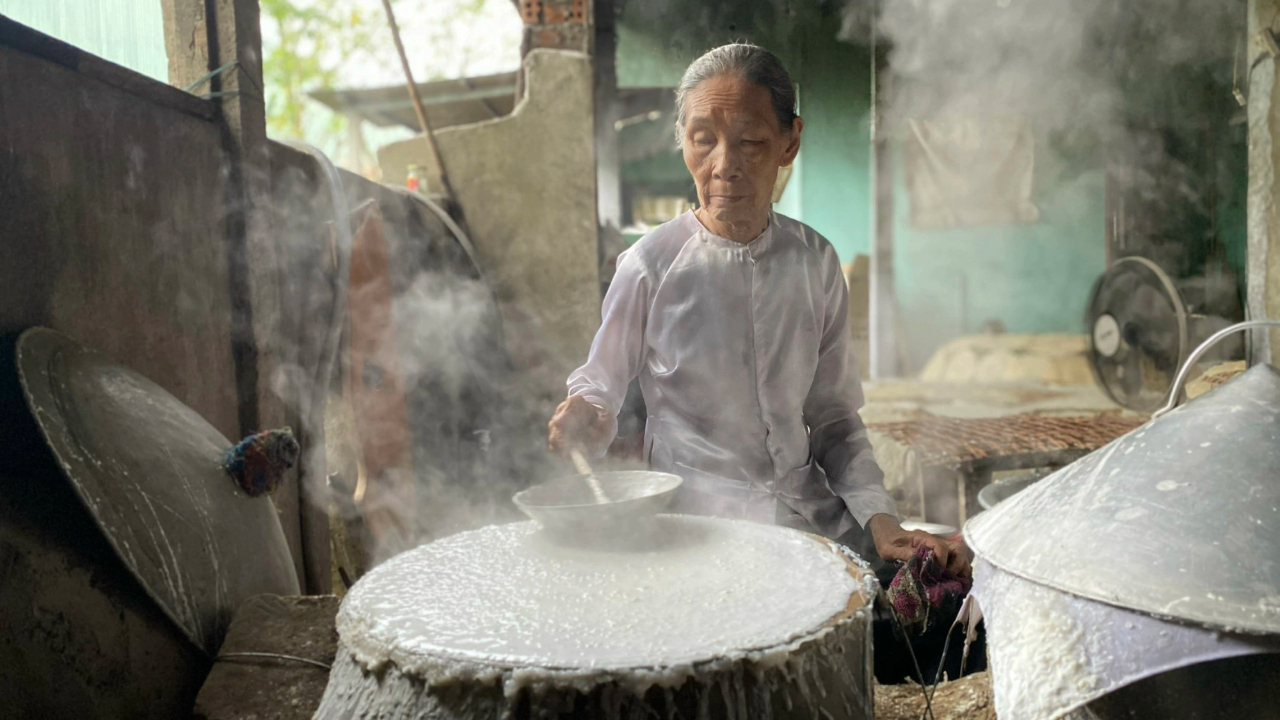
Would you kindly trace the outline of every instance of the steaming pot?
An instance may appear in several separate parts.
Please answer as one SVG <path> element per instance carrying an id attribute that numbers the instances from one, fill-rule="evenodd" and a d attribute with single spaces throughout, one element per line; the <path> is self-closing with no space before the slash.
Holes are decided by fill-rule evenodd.
<path id="1" fill-rule="evenodd" d="M 659 514 L 648 540 L 625 549 L 565 545 L 530 522 L 487 527 L 445 538 L 395 556 L 360 579 L 344 599 L 338 618 L 339 650 L 316 720 L 379 718 L 383 720 L 466 720 L 498 717 L 621 720 L 640 717 L 745 718 L 871 720 L 870 604 L 877 588 L 874 575 L 860 560 L 824 539 L 781 527 L 717 518 Z"/>
<path id="2" fill-rule="evenodd" d="M 1153 678 L 1174 670 L 1187 678 L 1222 680 L 1221 662 L 1244 664 L 1252 688 L 1278 686 L 1280 663 L 1269 657 L 1280 652 L 1280 520 L 1280 370 L 1260 364 L 1214 390 L 1143 425 L 972 519 L 965 527 L 966 539 L 977 555 L 974 594 L 987 617 L 988 643 L 998 714 L 1010 720 L 1053 715 L 1092 702 L 1122 688 L 1163 687 Z M 1141 702 L 1126 707 L 1140 718 L 1162 706 L 1170 719 L 1192 711 L 1192 704 Z M 1219 693 L 1219 687 L 1202 686 L 1199 691 L 1224 703 L 1254 700 L 1257 692 Z M 1188 359 L 1191 365 L 1219 333 Z M 1172 390 L 1176 399 L 1186 367 Z"/>

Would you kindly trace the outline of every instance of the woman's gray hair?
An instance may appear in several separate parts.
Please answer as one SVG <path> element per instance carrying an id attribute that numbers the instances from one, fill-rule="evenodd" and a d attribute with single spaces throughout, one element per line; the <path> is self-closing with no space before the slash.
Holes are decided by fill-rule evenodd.
<path id="1" fill-rule="evenodd" d="M 676 92 L 677 123 L 676 128 L 678 142 L 682 142 L 686 113 L 687 94 L 707 80 L 723 75 L 735 75 L 767 89 L 780 126 L 784 132 L 792 129 L 796 113 L 796 90 L 791 78 L 780 60 L 771 52 L 754 44 L 744 43 L 733 43 L 714 48 L 692 62 L 684 73 Z"/>

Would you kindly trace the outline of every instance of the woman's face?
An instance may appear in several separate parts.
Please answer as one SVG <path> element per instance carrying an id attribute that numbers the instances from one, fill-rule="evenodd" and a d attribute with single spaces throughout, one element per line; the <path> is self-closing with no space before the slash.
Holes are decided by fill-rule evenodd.
<path id="1" fill-rule="evenodd" d="M 750 241 L 764 229 L 779 168 L 792 164 L 798 151 L 802 121 L 797 117 L 790 131 L 782 131 L 766 88 L 736 76 L 722 75 L 704 81 L 687 94 L 682 156 L 696 184 L 700 205 L 699 218 L 712 232 L 739 241 Z"/>

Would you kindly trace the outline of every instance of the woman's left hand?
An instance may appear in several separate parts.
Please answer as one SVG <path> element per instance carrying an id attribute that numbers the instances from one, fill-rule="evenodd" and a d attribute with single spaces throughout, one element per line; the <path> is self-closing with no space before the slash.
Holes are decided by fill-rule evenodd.
<path id="1" fill-rule="evenodd" d="M 886 514 L 879 514 L 872 517 L 866 525 L 873 538 L 878 554 L 886 561 L 896 560 L 905 561 L 910 559 L 918 547 L 925 546 L 932 549 L 936 561 L 958 575 L 969 575 L 971 571 L 968 551 L 962 542 L 953 544 L 921 530 L 910 531 L 903 529 L 896 518 Z"/>

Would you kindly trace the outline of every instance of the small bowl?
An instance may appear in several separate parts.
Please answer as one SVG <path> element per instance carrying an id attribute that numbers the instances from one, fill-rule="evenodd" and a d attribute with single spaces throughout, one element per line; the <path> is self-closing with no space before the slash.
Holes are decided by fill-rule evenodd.
<path id="1" fill-rule="evenodd" d="M 641 534 L 650 529 L 654 517 L 668 506 L 683 481 L 679 476 L 651 471 L 597 472 L 596 477 L 609 502 L 597 503 L 586 478 L 580 475 L 570 476 L 533 486 L 515 494 L 513 502 L 552 538 L 573 544 L 591 543 Z"/>
<path id="2" fill-rule="evenodd" d="M 983 510 L 990 510 L 998 504 L 1018 493 L 1050 474 L 1048 471 L 1037 471 L 1026 474 L 1010 477 L 991 483 L 981 489 L 978 494 L 978 502 Z"/>

